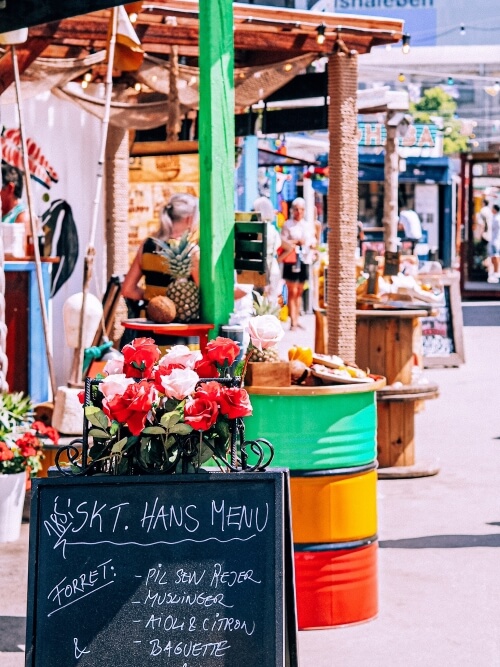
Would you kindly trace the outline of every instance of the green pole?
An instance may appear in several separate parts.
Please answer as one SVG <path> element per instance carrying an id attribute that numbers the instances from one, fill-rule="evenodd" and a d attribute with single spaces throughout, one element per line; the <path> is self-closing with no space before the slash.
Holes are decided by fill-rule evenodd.
<path id="1" fill-rule="evenodd" d="M 203 321 L 215 323 L 214 335 L 218 335 L 219 325 L 226 324 L 234 304 L 234 173 L 235 151 L 234 108 L 234 52 L 232 0 L 199 0 L 199 32 L 200 108 L 199 112 L 200 206 L 200 278 Z"/>

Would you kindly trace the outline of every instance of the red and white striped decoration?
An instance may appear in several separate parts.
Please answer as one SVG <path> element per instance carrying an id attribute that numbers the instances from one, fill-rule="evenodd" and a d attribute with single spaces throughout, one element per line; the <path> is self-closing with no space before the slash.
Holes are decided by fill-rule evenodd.
<path id="1" fill-rule="evenodd" d="M 27 146 L 29 168 L 31 177 L 47 188 L 51 187 L 53 183 L 58 181 L 58 175 L 42 153 L 40 148 L 32 139 L 28 138 L 26 142 Z M 4 130 L 0 138 L 2 159 L 8 164 L 24 171 L 24 166 L 21 145 L 21 137 L 20 130 L 12 128 Z"/>

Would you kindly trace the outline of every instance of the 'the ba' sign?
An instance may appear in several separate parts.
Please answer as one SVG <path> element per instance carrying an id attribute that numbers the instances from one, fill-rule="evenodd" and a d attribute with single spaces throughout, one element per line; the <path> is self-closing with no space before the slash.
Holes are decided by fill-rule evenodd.
<path id="1" fill-rule="evenodd" d="M 438 128 L 433 124 L 416 124 L 408 126 L 405 136 L 399 138 L 399 144 L 404 147 L 427 148 L 434 148 L 436 145 L 436 140 Z M 386 130 L 385 125 L 381 123 L 358 122 L 358 145 L 368 147 L 384 146 L 386 142 Z"/>

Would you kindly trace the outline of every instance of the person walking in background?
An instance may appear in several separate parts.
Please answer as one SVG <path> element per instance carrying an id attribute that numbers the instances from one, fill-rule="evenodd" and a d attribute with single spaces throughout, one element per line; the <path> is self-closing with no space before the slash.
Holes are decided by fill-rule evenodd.
<path id="1" fill-rule="evenodd" d="M 498 283 L 500 280 L 500 206 L 495 204 L 492 208 L 492 217 L 490 223 L 490 240 L 488 244 L 488 255 L 490 259 L 492 270 L 487 280 L 488 283 Z"/>
<path id="2" fill-rule="evenodd" d="M 476 216 L 473 232 L 474 239 L 478 242 L 483 241 L 487 243 L 491 241 L 491 229 L 492 219 L 494 214 L 489 205 L 489 202 L 485 197 L 482 202 L 482 206 Z"/>
<path id="3" fill-rule="evenodd" d="M 267 285 L 265 289 L 265 294 L 271 303 L 275 305 L 278 303 L 278 298 L 280 293 L 281 271 L 278 261 L 278 250 L 282 245 L 282 237 L 274 225 L 274 221 L 276 216 L 274 208 L 269 198 L 262 196 L 255 200 L 253 206 L 253 210 L 260 213 L 262 221 L 267 222 L 267 255 L 266 259 L 267 275 Z M 286 246 L 291 249 L 291 245 Z"/>
<path id="4" fill-rule="evenodd" d="M 15 167 L 3 163 L 2 168 L 2 186 L 0 194 L 2 217 L 2 223 L 25 223 L 29 222 L 29 217 L 27 207 L 21 198 L 23 190 L 23 176 L 21 171 Z"/>
<path id="5" fill-rule="evenodd" d="M 282 242 L 290 247 L 280 254 L 280 259 L 283 263 L 283 275 L 288 291 L 288 305 L 291 323 L 290 330 L 304 327 L 300 324 L 299 319 L 305 282 L 309 279 L 310 269 L 316 244 L 315 234 L 311 230 L 311 226 L 305 219 L 305 200 L 299 197 L 292 202 L 291 211 L 291 217 L 284 223 L 281 235 Z"/>

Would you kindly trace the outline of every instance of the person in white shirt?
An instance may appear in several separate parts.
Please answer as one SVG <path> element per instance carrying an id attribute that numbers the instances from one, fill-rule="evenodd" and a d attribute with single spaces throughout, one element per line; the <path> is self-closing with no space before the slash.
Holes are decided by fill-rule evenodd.
<path id="1" fill-rule="evenodd" d="M 413 241 L 419 241 L 422 236 L 422 230 L 420 218 L 416 212 L 406 207 L 402 207 L 399 218 L 398 230 L 403 232 L 404 238 Z"/>

